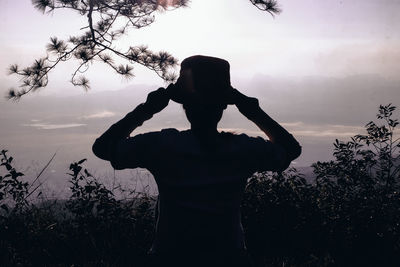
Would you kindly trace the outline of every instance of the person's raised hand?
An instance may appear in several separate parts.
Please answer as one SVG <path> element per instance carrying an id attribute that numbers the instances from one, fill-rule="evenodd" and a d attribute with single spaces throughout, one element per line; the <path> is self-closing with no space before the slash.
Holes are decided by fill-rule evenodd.
<path id="1" fill-rule="evenodd" d="M 163 88 L 159 88 L 158 90 L 153 91 L 148 94 L 146 102 L 143 104 L 146 106 L 147 110 L 153 114 L 157 113 L 164 109 L 168 104 L 170 99 L 167 93 L 167 90 Z"/>
<path id="2" fill-rule="evenodd" d="M 177 84 L 175 84 L 171 83 L 171 85 L 170 83 L 166 89 L 167 94 L 169 98 L 170 99 L 177 103 L 182 104 L 183 102 L 184 97 L 183 95 L 182 88 Z"/>
<path id="3" fill-rule="evenodd" d="M 255 113 L 259 106 L 258 100 L 257 98 L 249 97 L 240 92 L 236 89 L 232 87 L 231 86 L 231 90 L 226 91 L 226 98 L 227 104 L 237 105 L 236 106 L 242 114 L 249 118 L 253 117 L 254 113 Z"/>
<path id="4" fill-rule="evenodd" d="M 226 88 L 225 88 L 222 93 L 223 97 L 224 104 L 229 105 L 235 105 L 237 101 L 238 95 L 240 92 L 236 89 L 230 86 Z"/>

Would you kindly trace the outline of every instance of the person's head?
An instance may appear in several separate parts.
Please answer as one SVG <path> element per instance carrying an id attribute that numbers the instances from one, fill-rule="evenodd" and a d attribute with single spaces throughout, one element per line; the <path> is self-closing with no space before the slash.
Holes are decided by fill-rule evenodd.
<path id="1" fill-rule="evenodd" d="M 183 105 L 187 118 L 192 125 L 197 128 L 216 128 L 218 123 L 222 116 L 224 110 L 227 106 L 224 97 L 224 91 L 231 87 L 230 80 L 230 66 L 227 61 L 219 58 L 204 56 L 192 56 L 182 61 L 181 66 L 180 76 L 176 84 L 186 95 Z"/>

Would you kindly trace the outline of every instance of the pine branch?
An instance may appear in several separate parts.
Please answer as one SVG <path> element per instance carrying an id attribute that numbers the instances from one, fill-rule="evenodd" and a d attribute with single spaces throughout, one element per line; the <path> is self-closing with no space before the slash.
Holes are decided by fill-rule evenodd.
<path id="1" fill-rule="evenodd" d="M 81 62 L 72 75 L 71 83 L 76 86 L 82 86 L 85 90 L 89 90 L 89 81 L 83 77 L 76 78 L 77 74 L 87 71 L 90 62 L 98 58 L 111 67 L 119 74 L 127 78 L 133 77 L 132 71 L 133 67 L 128 64 L 119 66 L 115 66 L 105 53 L 109 52 L 132 63 L 138 63 L 156 72 L 158 76 L 169 82 L 172 76 L 169 72 L 178 64 L 176 59 L 166 61 L 157 54 L 147 50 L 136 59 L 130 56 L 130 51 L 124 54 L 113 47 L 113 42 L 123 35 L 127 33 L 129 28 L 141 28 L 150 25 L 154 20 L 154 13 L 161 10 L 167 10 L 171 7 L 178 8 L 187 4 L 188 0 L 174 0 L 170 6 L 161 1 L 147 0 L 136 1 L 106 0 L 31 0 L 34 7 L 43 13 L 52 12 L 57 9 L 70 9 L 87 16 L 87 25 L 81 28 L 81 30 L 89 29 L 80 35 L 72 36 L 67 41 L 61 40 L 53 36 L 46 48 L 50 54 L 41 59 L 35 60 L 32 65 L 21 70 L 16 64 L 9 66 L 9 74 L 15 74 L 21 76 L 21 85 L 19 90 L 10 89 L 6 98 L 17 100 L 26 94 L 47 86 L 49 73 L 60 63 L 73 59 Z M 125 25 L 118 30 L 114 27 L 118 18 L 127 20 Z M 147 62 L 146 58 L 153 59 Z M 68 50 L 69 46 L 74 48 Z"/>
<path id="2" fill-rule="evenodd" d="M 281 9 L 279 8 L 278 3 L 276 0 L 250 0 L 251 3 L 257 8 L 262 11 L 265 11 L 272 15 L 273 17 L 278 14 L 281 13 Z"/>

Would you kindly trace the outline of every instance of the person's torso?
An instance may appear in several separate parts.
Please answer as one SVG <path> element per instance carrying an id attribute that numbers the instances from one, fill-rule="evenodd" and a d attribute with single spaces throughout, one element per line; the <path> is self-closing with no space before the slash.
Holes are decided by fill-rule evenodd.
<path id="1" fill-rule="evenodd" d="M 158 216 L 156 231 L 156 239 L 153 246 L 153 250 L 172 249 L 206 249 L 241 249 L 245 247 L 240 215 L 240 204 L 245 187 L 247 179 L 253 172 L 246 165 L 246 155 L 243 151 L 242 136 L 226 133 L 221 133 L 208 138 L 195 135 L 191 130 L 180 132 L 173 130 L 164 130 L 168 131 L 165 138 L 160 145 L 159 162 L 150 170 L 156 179 L 159 191 Z"/>

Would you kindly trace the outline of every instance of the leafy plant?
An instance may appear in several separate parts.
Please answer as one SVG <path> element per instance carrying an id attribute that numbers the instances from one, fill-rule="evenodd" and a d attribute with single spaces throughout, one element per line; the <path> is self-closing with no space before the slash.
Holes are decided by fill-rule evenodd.
<path id="1" fill-rule="evenodd" d="M 143 262 L 145 257 L 153 236 L 154 230 L 154 206 L 155 202 L 153 198 L 144 194 L 136 197 L 130 200 L 117 200 L 112 191 L 108 189 L 102 184 L 81 165 L 87 160 L 83 159 L 70 165 L 70 183 L 71 195 L 66 204 L 66 208 L 72 215 L 70 229 L 74 243 L 82 248 L 80 252 L 75 252 L 75 263 L 83 261 L 85 262 L 92 261 L 96 262 L 98 258 L 111 262 L 118 262 L 127 257 L 136 257 L 135 261 Z M 89 253 L 81 253 L 87 250 Z"/>
<path id="2" fill-rule="evenodd" d="M 10 209 L 10 206 L 14 206 L 16 210 L 20 210 L 28 204 L 27 200 L 28 190 L 28 183 L 20 180 L 20 177 L 24 176 L 23 172 L 18 172 L 12 165 L 13 157 L 7 157 L 7 150 L 1 150 L 1 162 L 0 166 L 4 166 L 8 172 L 4 176 L 0 176 L 0 207 L 8 213 Z"/>
<path id="3" fill-rule="evenodd" d="M 2 157 L 0 166 L 4 166 L 6 170 L 6 174 L 4 176 L 0 176 L 0 205 L 1 209 L 7 213 L 13 211 L 19 212 L 29 204 L 28 199 L 35 192 L 41 187 L 43 183 L 39 179 L 44 172 L 48 167 L 53 160 L 56 155 L 56 152 L 45 165 L 31 183 L 21 180 L 21 179 L 25 174 L 16 170 L 12 165 L 14 158 L 7 156 L 7 150 L 3 150 L 0 152 Z M 38 195 L 42 194 L 40 191 Z"/>
<path id="4" fill-rule="evenodd" d="M 397 119 L 391 118 L 396 107 L 389 104 L 385 106 L 380 104 L 377 119 L 384 122 L 381 126 L 372 121 L 365 125 L 367 133 L 364 135 L 360 134 L 355 136 L 348 142 L 335 141 L 333 155 L 336 159 L 328 162 L 318 162 L 312 165 L 317 176 L 317 182 L 328 182 L 327 180 L 332 179 L 338 183 L 355 186 L 365 183 L 372 186 L 380 186 L 384 185 L 388 186 L 399 182 L 400 174 L 400 168 L 399 163 L 400 159 L 400 155 L 398 150 L 400 146 L 400 138 L 395 136 L 397 127 L 399 123 Z"/>
<path id="5" fill-rule="evenodd" d="M 400 138 L 396 138 L 396 128 L 398 124 L 398 120 L 392 117 L 396 107 L 390 104 L 380 105 L 377 118 L 382 124 L 371 121 L 365 127 L 367 133 L 357 135 L 347 142 L 335 141 L 333 154 L 336 159 L 328 162 L 318 162 L 312 165 L 317 176 L 316 187 L 318 194 L 318 204 L 324 219 L 324 224 L 328 226 L 329 232 L 328 244 L 332 247 L 331 251 L 341 264 L 348 264 L 348 258 L 357 259 L 353 264 L 392 264 L 392 262 L 399 262 L 399 258 L 394 256 L 399 253 L 399 241 L 400 200 L 399 196 L 400 182 L 399 170 L 400 166 L 399 143 Z"/>
<path id="6" fill-rule="evenodd" d="M 366 127 L 367 135 L 357 135 L 356 139 L 370 147 L 374 148 L 368 152 L 375 156 L 375 161 L 376 165 L 374 169 L 378 181 L 388 186 L 398 181 L 400 177 L 400 167 L 399 163 L 400 159 L 400 154 L 398 150 L 400 147 L 400 136 L 395 136 L 397 127 L 399 123 L 398 119 L 392 119 L 393 113 L 397 108 L 391 104 L 386 105 L 380 105 L 377 117 L 384 124 L 379 125 L 372 121 L 367 124 Z"/>
<path id="7" fill-rule="evenodd" d="M 77 216 L 112 216 L 113 209 L 117 201 L 115 199 L 112 192 L 106 188 L 103 184 L 99 183 L 89 172 L 87 169 L 83 169 L 81 165 L 87 160 L 85 159 L 70 164 L 71 173 L 67 173 L 72 177 L 70 181 L 71 185 L 70 189 L 72 194 L 66 205 L 72 213 Z"/>

